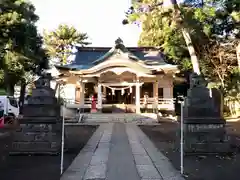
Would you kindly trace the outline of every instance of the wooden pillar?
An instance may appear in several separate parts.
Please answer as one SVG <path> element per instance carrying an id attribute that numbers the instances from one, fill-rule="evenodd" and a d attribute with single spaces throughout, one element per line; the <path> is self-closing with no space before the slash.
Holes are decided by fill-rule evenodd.
<path id="1" fill-rule="evenodd" d="M 163 90 L 163 98 L 168 98 L 166 99 L 173 98 L 173 87 L 164 87 Z"/>
<path id="2" fill-rule="evenodd" d="M 80 85 L 80 104 L 83 105 L 84 105 L 85 101 L 85 83 L 81 82 Z"/>
<path id="3" fill-rule="evenodd" d="M 136 92 L 135 97 L 136 103 L 135 101 L 136 105 L 136 112 L 137 114 L 141 113 L 140 106 L 140 85 L 139 80 L 137 80 L 136 85 Z"/>
<path id="4" fill-rule="evenodd" d="M 173 79 L 170 79 L 169 77 L 167 84 L 166 82 L 163 88 L 163 98 L 169 98 L 167 99 L 172 98 L 173 98 Z"/>
<path id="5" fill-rule="evenodd" d="M 76 86 L 75 97 L 75 101 L 77 104 L 84 105 L 84 100 L 85 96 L 84 98 L 85 94 L 84 95 L 85 87 L 85 83 L 81 82 L 80 81 L 78 86 Z"/>
<path id="6" fill-rule="evenodd" d="M 153 98 L 158 98 L 158 81 L 154 82 L 153 83 Z"/>
<path id="7" fill-rule="evenodd" d="M 107 90 L 105 86 L 103 86 L 103 95 L 107 96 L 105 95 L 107 95 Z"/>
<path id="8" fill-rule="evenodd" d="M 78 85 L 75 90 L 75 103 L 78 104 L 80 103 L 80 88 Z"/>
<path id="9" fill-rule="evenodd" d="M 98 84 L 98 97 L 97 98 L 98 102 L 97 106 L 98 104 L 98 110 L 101 111 L 102 109 L 102 85 L 100 84 Z"/>

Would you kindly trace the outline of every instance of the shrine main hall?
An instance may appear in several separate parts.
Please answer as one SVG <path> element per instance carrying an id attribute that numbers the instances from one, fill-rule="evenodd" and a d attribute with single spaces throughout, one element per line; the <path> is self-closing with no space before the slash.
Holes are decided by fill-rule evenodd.
<path id="1" fill-rule="evenodd" d="M 158 49 L 150 47 L 125 47 L 122 40 L 118 38 L 113 47 L 77 47 L 77 51 L 74 60 L 69 64 L 55 66 L 59 74 L 56 80 L 58 84 L 64 84 L 64 90 L 63 97 L 67 103 L 91 109 L 91 97 L 95 96 L 98 111 L 101 112 L 113 105 L 118 108 L 124 110 L 128 109 L 134 113 L 141 113 L 145 109 L 151 109 L 156 108 L 159 110 L 163 109 L 168 110 L 174 110 L 173 95 L 173 83 L 175 75 L 178 71 L 178 69 L 176 65 L 167 64 L 164 60 L 164 56 Z"/>

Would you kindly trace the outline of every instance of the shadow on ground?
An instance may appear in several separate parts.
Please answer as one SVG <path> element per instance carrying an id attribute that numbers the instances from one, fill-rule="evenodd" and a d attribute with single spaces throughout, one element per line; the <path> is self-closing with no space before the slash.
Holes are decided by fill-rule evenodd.
<path id="1" fill-rule="evenodd" d="M 41 155 L 43 156 L 10 156 L 7 161 L 7 163 L 4 169 L 0 169 L 0 180 L 17 180 L 21 179 L 22 180 L 60 180 L 60 155 L 54 156 L 47 156 Z M 95 131 L 98 126 L 66 126 L 66 143 L 68 147 L 68 151 L 64 154 L 64 169 L 66 169 L 71 163 L 75 157 L 80 151 L 84 146 Z"/>
<path id="2" fill-rule="evenodd" d="M 232 147 L 234 148 L 235 152 L 233 155 L 219 156 L 214 155 L 208 156 L 188 156 L 184 158 L 184 169 L 187 176 L 185 180 L 224 180 L 228 179 L 233 180 L 239 180 L 240 164 L 240 154 L 239 150 L 240 144 L 240 121 L 235 123 L 228 123 L 227 125 L 228 133 L 231 138 Z M 176 169 L 180 170 L 180 154 L 176 147 L 178 142 L 176 136 L 177 131 L 178 127 L 178 123 L 174 122 L 164 122 L 159 125 L 153 126 L 139 126 L 143 131 L 153 142 L 160 151 L 166 155 L 173 164 Z"/>

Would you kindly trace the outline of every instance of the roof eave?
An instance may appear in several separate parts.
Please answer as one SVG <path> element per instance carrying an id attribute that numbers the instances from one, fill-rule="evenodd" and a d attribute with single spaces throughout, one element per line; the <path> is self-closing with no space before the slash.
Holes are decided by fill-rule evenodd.
<path id="1" fill-rule="evenodd" d="M 67 66 L 58 65 L 54 65 L 56 69 L 61 70 L 73 70 L 77 68 L 71 68 Z"/>

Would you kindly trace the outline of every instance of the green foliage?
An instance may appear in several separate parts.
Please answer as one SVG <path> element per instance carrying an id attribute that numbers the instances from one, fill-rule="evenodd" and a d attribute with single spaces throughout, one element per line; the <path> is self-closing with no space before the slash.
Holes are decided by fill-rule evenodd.
<path id="1" fill-rule="evenodd" d="M 161 47 L 167 57 L 168 63 L 173 63 L 178 65 L 183 74 L 190 71 L 192 68 L 190 57 L 185 41 L 182 34 L 181 29 L 183 27 L 188 30 L 189 33 L 192 40 L 192 44 L 200 61 L 201 71 L 214 86 L 222 90 L 225 96 L 238 96 L 240 91 L 240 84 L 239 69 L 236 73 L 237 62 L 236 51 L 237 42 L 240 42 L 240 12 L 240 0 L 206 0 L 202 1 L 196 0 L 187 0 L 183 3 L 179 5 L 180 14 L 175 14 L 171 9 L 167 9 L 163 6 L 161 4 L 156 6 L 157 1 L 151 0 L 142 0 L 136 2 L 133 6 L 135 9 L 126 14 L 130 23 L 134 21 L 141 24 L 142 30 L 139 41 L 139 46 L 150 46 Z"/>
<path id="2" fill-rule="evenodd" d="M 234 95 L 234 91 L 236 96 L 240 91 L 240 84 L 239 69 L 238 71 L 237 57 L 235 49 L 236 45 L 235 41 L 232 41 L 226 40 L 225 43 L 216 43 L 214 40 L 213 42 L 208 44 L 205 48 L 206 48 L 203 54 L 204 61 L 202 61 L 202 66 L 204 67 L 203 72 L 208 79 L 212 82 L 214 82 L 215 86 L 222 90 L 222 91 L 226 97 L 227 96 Z"/>
<path id="3" fill-rule="evenodd" d="M 44 35 L 44 40 L 45 48 L 47 51 L 48 55 L 52 58 L 57 59 L 58 63 L 62 65 L 69 63 L 67 61 L 69 57 L 72 53 L 73 48 L 75 45 L 82 46 L 89 45 L 90 43 L 86 41 L 88 38 L 87 34 L 78 32 L 74 27 L 72 27 L 65 25 L 59 25 L 59 27 L 54 31 L 47 33 L 45 30 Z"/>
<path id="4" fill-rule="evenodd" d="M 2 95 L 6 95 L 6 91 L 4 89 L 0 89 L 0 97 Z"/>
<path id="5" fill-rule="evenodd" d="M 3 84 L 4 77 L 4 73 L 2 69 L 0 69 L 0 85 Z"/>
<path id="6" fill-rule="evenodd" d="M 232 18 L 238 23 L 240 22 L 240 12 L 233 11 L 231 14 Z"/>
<path id="7" fill-rule="evenodd" d="M 43 49 L 41 48 L 42 44 L 42 40 L 41 36 L 37 33 L 37 29 L 35 24 L 39 17 L 35 13 L 35 9 L 32 4 L 23 0 L 3 0 L 1 3 L 0 26 L 0 50 L 1 66 L 0 80 L 4 80 L 6 88 L 8 86 L 14 87 L 14 84 L 21 80 L 24 75 L 26 71 L 35 71 L 38 67 L 43 69 L 46 64 L 47 57 Z"/>

